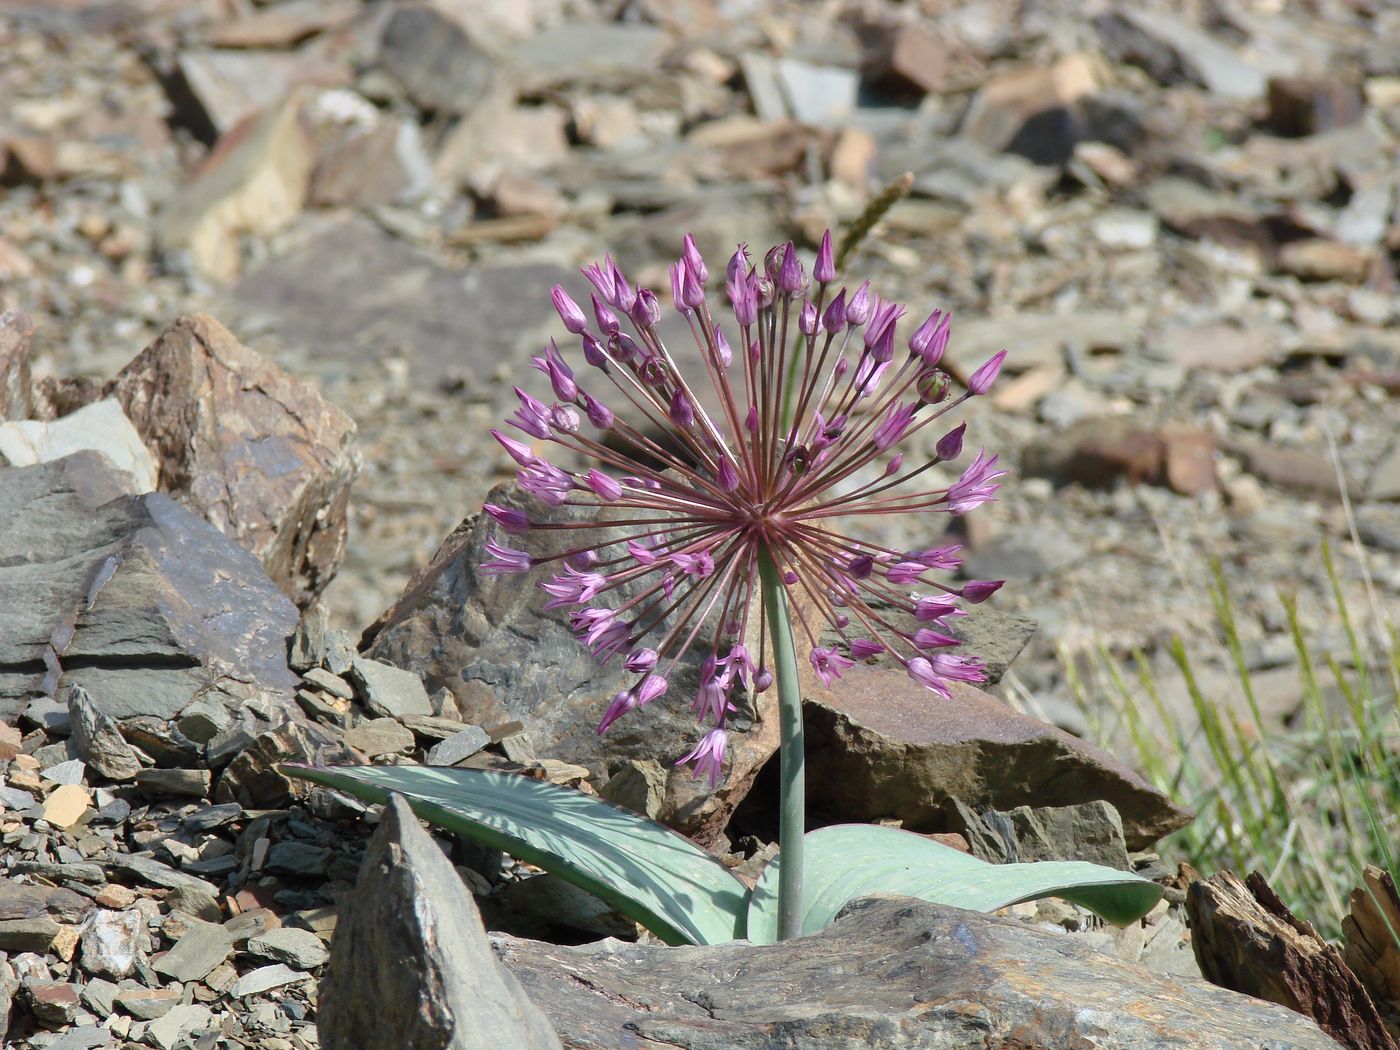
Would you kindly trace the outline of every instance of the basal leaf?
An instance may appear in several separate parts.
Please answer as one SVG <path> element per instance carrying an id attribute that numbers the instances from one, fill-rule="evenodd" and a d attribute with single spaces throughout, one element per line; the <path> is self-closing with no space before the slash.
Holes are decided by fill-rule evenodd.
<path id="1" fill-rule="evenodd" d="M 383 802 L 391 791 L 404 795 L 414 812 L 427 821 L 538 866 L 590 892 L 671 944 L 715 944 L 743 937 L 748 891 L 718 860 L 675 831 L 608 802 L 577 791 L 516 775 L 482 770 L 412 766 L 308 767 L 288 764 L 281 767 L 287 775 L 309 780 L 372 802 Z"/>
<path id="2" fill-rule="evenodd" d="M 1009 905 L 1048 896 L 1058 896 L 1072 901 L 1119 925 L 1134 921 L 1152 908 L 1163 893 L 1159 886 L 1134 874 L 1086 862 L 1047 862 L 993 865 L 917 834 L 874 825 L 835 825 L 805 835 L 805 890 L 803 934 L 815 933 L 830 923 L 848 901 L 873 893 L 905 895 L 970 910 L 989 912 Z M 776 939 L 779 854 L 763 871 L 749 904 L 748 938 L 756 943 L 771 943 Z"/>

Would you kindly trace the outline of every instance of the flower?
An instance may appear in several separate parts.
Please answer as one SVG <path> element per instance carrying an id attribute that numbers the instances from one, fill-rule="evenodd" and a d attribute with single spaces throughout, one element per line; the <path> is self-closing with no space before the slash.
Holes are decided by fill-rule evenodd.
<path id="1" fill-rule="evenodd" d="M 961 456 L 965 424 L 943 434 L 932 457 L 915 453 L 910 440 L 969 398 L 986 392 L 1003 366 L 1004 351 L 975 370 L 961 396 L 938 366 L 949 344 L 950 316 L 937 309 L 907 338 L 908 356 L 897 362 L 895 333 L 906 308 L 877 294 L 868 283 L 839 288 L 829 232 L 809 272 L 791 242 L 771 248 L 756 265 L 742 243 L 714 282 L 723 284 L 733 316 L 723 320 L 705 301 L 711 273 L 691 236 L 670 271 L 670 301 L 694 334 L 697 366 L 683 370 L 657 329 L 662 303 L 651 289 L 632 285 L 611 257 L 582 269 L 592 288 L 591 317 L 557 286 L 552 303 L 590 370 L 576 372 L 553 340 L 534 361 L 555 396 L 550 404 L 517 389 L 520 407 L 509 422 L 536 443 L 492 432 L 519 468 L 519 486 L 549 506 L 594 506 L 610 534 L 539 556 L 491 542 L 482 572 L 495 575 L 551 565 L 547 608 L 569 608 L 573 631 L 604 662 L 618 655 L 638 682 L 612 697 L 597 731 L 665 693 L 674 664 L 708 631 L 700 683 L 691 708 L 709 732 L 680 762 L 717 783 L 722 771 L 734 690 L 763 691 L 773 683 L 765 638 L 756 658 L 745 648 L 764 551 L 772 559 L 815 675 L 829 686 L 858 661 L 892 659 L 914 679 L 946 697 L 950 680 L 982 681 L 981 664 L 954 652 L 949 622 L 995 591 L 1001 581 L 972 581 L 957 589 L 932 577 L 961 565 L 956 545 L 901 552 L 873 542 L 857 524 L 871 515 L 936 512 L 960 514 L 994 497 L 1005 471 L 983 450 L 952 484 L 934 485 L 926 471 Z M 550 522 L 492 504 L 486 514 L 503 533 L 583 528 L 578 519 Z M 559 448 L 558 466 L 535 451 L 547 444 Z"/>

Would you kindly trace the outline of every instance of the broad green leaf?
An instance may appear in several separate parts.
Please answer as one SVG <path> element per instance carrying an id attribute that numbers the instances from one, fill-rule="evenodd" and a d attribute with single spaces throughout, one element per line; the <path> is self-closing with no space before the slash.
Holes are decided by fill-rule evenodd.
<path id="1" fill-rule="evenodd" d="M 280 767 L 287 775 L 309 780 L 372 802 L 384 802 L 391 792 L 403 795 L 415 813 L 427 821 L 538 866 L 590 892 L 671 944 L 716 944 L 743 937 L 748 889 L 715 858 L 675 831 L 594 796 L 522 776 L 482 770 L 412 766 L 311 767 L 288 764 Z"/>
<path id="2" fill-rule="evenodd" d="M 867 894 L 898 894 L 971 910 L 989 912 L 1013 904 L 1048 896 L 1059 896 L 1079 904 L 1117 925 L 1134 921 L 1151 909 L 1162 895 L 1161 887 L 1139 876 L 1096 864 L 1073 861 L 993 865 L 917 834 L 874 825 L 834 825 L 805 835 L 805 878 L 803 934 L 815 933 L 830 923 L 847 902 Z M 765 867 L 751 897 L 748 918 L 748 938 L 756 944 L 776 941 L 779 854 Z"/>

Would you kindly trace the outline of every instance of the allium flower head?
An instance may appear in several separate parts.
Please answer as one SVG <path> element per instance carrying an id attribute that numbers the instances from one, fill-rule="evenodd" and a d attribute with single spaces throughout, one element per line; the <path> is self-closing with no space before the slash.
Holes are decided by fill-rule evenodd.
<path id="1" fill-rule="evenodd" d="M 759 693 L 771 686 L 761 603 L 754 600 L 765 549 L 785 587 L 798 638 L 816 675 L 829 686 L 858 661 L 893 659 L 915 680 L 946 697 L 949 680 L 982 681 L 978 661 L 945 651 L 957 641 L 947 630 L 965 602 L 984 601 L 1001 581 L 974 581 L 959 589 L 932 578 L 961 564 L 956 546 L 902 552 L 859 537 L 858 521 L 879 514 L 963 513 L 994 497 L 1004 471 L 982 450 L 951 484 L 931 487 L 928 469 L 961 456 L 964 426 L 943 434 L 933 458 L 915 455 L 909 440 L 996 379 L 1005 351 L 973 372 L 966 393 L 951 399 L 948 376 L 937 368 L 949 340 L 949 316 L 937 310 L 908 338 L 908 356 L 896 362 L 895 327 L 907 311 L 863 284 L 837 288 L 829 233 L 808 273 L 791 242 L 773 247 L 754 265 L 742 243 L 720 277 L 733 317 L 722 321 L 705 300 L 710 271 L 690 235 L 670 272 L 670 301 L 693 333 L 698 366 L 683 373 L 657 328 L 662 303 L 651 289 L 633 286 L 610 258 L 582 270 L 591 284 L 595 333 L 582 309 L 557 286 L 552 303 L 591 371 L 575 371 L 552 341 L 535 363 L 555 395 L 549 405 L 517 388 L 520 407 L 508 422 L 535 443 L 492 432 L 519 467 L 519 485 L 546 505 L 597 507 L 611 535 L 544 558 L 492 541 L 483 573 L 500 575 L 552 564 L 547 607 L 569 607 L 572 629 L 603 663 L 617 656 L 639 680 L 613 697 L 598 729 L 665 694 L 673 667 L 703 637 L 707 648 L 693 709 L 710 731 L 682 761 L 717 781 L 726 749 L 725 723 L 736 687 Z M 504 533 L 587 527 L 587 521 L 533 521 L 526 514 L 493 505 L 486 511 Z M 764 642 L 755 660 L 743 645 L 754 613 Z M 535 450 L 545 443 L 559 446 L 572 470 L 551 463 Z M 704 371 L 704 393 L 693 377 Z"/>

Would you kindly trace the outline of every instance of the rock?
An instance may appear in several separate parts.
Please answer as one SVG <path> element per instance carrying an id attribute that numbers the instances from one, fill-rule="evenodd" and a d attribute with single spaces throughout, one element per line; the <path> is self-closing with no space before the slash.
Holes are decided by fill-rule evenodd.
<path id="1" fill-rule="evenodd" d="M 1200 325 L 1180 325 L 1156 333 L 1149 344 L 1149 350 L 1154 356 L 1189 369 L 1202 369 L 1225 374 L 1232 374 L 1271 364 L 1281 363 L 1296 338 L 1283 327 L 1263 324 L 1242 327 L 1226 323 L 1211 323 Z"/>
<path id="2" fill-rule="evenodd" d="M 0 920 L 25 919 L 37 918 L 47 913 L 62 922 L 77 922 L 82 920 L 91 909 L 91 904 L 80 894 L 65 888 L 16 882 L 8 879 L 0 878 Z"/>
<path id="3" fill-rule="evenodd" d="M 951 799 L 945 809 L 951 830 L 963 834 L 969 842 L 973 854 L 992 863 L 1032 862 L 1046 860 L 1080 860 L 1126 871 L 1133 870 L 1125 844 L 1121 819 L 1112 805 L 1101 800 L 1068 806 L 1052 807 L 1019 806 L 1007 812 L 991 810 L 976 814 L 958 800 Z"/>
<path id="4" fill-rule="evenodd" d="M 371 712 L 387 719 L 412 715 L 432 715 L 432 707 L 422 679 L 416 674 L 377 659 L 355 656 L 350 673 L 364 706 Z"/>
<path id="5" fill-rule="evenodd" d="M 334 576 L 345 551 L 349 492 L 360 465 L 353 420 L 321 396 L 313 384 L 296 378 L 240 344 L 230 332 L 207 314 L 181 316 L 108 384 L 105 394 L 118 399 L 145 441 L 160 457 L 160 487 L 260 559 L 271 577 L 300 607 L 309 603 Z"/>
<path id="6" fill-rule="evenodd" d="M 170 950 L 152 961 L 151 969 L 181 983 L 201 980 L 220 964 L 227 960 L 233 949 L 233 936 L 220 924 L 209 922 L 194 922 Z"/>
<path id="7" fill-rule="evenodd" d="M 634 937 L 638 926 L 596 896 L 547 872 L 524 879 L 513 880 L 504 887 L 504 899 L 514 912 L 543 924 L 545 931 L 559 931 L 566 936 L 576 936 L 579 931 L 599 937 Z"/>
<path id="8" fill-rule="evenodd" d="M 574 21 L 558 23 L 510 46 L 508 56 L 523 95 L 547 95 L 568 85 L 580 85 L 624 91 L 657 66 L 669 45 L 668 34 L 658 27 L 637 22 Z"/>
<path id="9" fill-rule="evenodd" d="M 446 857 L 425 833 L 401 796 L 392 796 L 364 859 L 356 887 L 344 903 L 318 999 L 318 1026 L 324 1050 L 356 1050 L 364 1046 L 412 1045 L 420 1048 L 490 1046 L 499 1049 L 561 1047 L 553 1030 L 491 951 L 472 897 Z"/>
<path id="10" fill-rule="evenodd" d="M 34 325 L 28 317 L 14 311 L 0 311 L 0 420 L 22 420 L 30 418 L 33 408 L 33 392 L 29 354 Z"/>
<path id="11" fill-rule="evenodd" d="M 146 988 L 138 986 L 125 988 L 116 996 L 116 1003 L 133 1016 L 141 1020 L 152 1020 L 162 1017 L 179 1004 L 183 990 L 177 987 L 161 988 Z"/>
<path id="12" fill-rule="evenodd" d="M 691 1050 L 720 1046 L 741 1050 L 769 1046 L 776 1030 L 790 1047 L 870 1046 L 909 1047 L 1023 1046 L 1184 1047 L 1220 1050 L 1271 1044 L 1322 1050 L 1337 1048 L 1312 1022 L 1284 1009 L 1223 991 L 1203 982 L 1154 974 L 1084 945 L 1071 935 L 1044 931 L 1013 920 L 902 898 L 873 898 L 852 902 L 829 928 L 814 936 L 757 948 L 742 942 L 706 947 L 670 948 L 609 942 L 573 948 L 501 936 L 499 954 L 568 1045 L 607 1047 L 654 1044 Z M 842 975 L 838 987 L 829 980 L 834 967 Z"/>
<path id="13" fill-rule="evenodd" d="M 1308 451 L 1242 441 L 1232 441 L 1225 450 L 1242 459 L 1246 470 L 1267 483 L 1308 498 L 1338 499 L 1343 485 L 1350 494 L 1357 491 L 1356 485 L 1344 473 L 1340 478 L 1337 469 L 1327 457 Z"/>
<path id="14" fill-rule="evenodd" d="M 462 25 L 433 4 L 398 4 L 385 23 L 378 49 L 378 65 L 401 82 L 408 95 L 421 109 L 456 114 L 469 112 L 490 92 L 497 60 L 471 38 Z"/>
<path id="15" fill-rule="evenodd" d="M 25 1000 L 36 1019 L 48 1028 L 60 1028 L 72 1023 L 77 1014 L 80 1004 L 77 984 L 62 982 L 25 980 L 23 987 Z"/>
<path id="16" fill-rule="evenodd" d="M 305 608 L 289 643 L 288 665 L 293 670 L 304 674 L 314 668 L 320 668 L 326 652 L 326 613 L 324 607 L 317 602 Z"/>
<path id="17" fill-rule="evenodd" d="M 133 909 L 123 911 L 97 910 L 81 936 L 81 964 L 87 972 L 119 979 L 126 977 L 133 971 L 142 955 L 141 944 L 145 931 L 145 922 L 141 911 Z"/>
<path id="18" fill-rule="evenodd" d="M 284 762 L 317 762 L 329 741 L 322 730 L 289 722 L 268 729 L 246 744 L 221 775 L 215 789 L 214 800 L 223 803 L 237 802 L 247 808 L 268 808 L 286 805 L 294 797 L 305 793 L 304 783 L 295 784 L 277 770 L 278 764 Z"/>
<path id="19" fill-rule="evenodd" d="M 653 760 L 629 760 L 611 776 L 600 792 L 601 797 L 655 820 L 662 811 L 665 800 L 667 773 L 660 763 Z"/>
<path id="20" fill-rule="evenodd" d="M 1370 250 L 1345 243 L 1317 238 L 1310 238 L 1286 243 L 1280 249 L 1278 255 L 1278 269 L 1307 281 L 1341 281 L 1357 285 L 1365 280 L 1373 265 L 1375 256 Z"/>
<path id="21" fill-rule="evenodd" d="M 344 733 L 344 743 L 370 758 L 386 755 L 407 753 L 414 745 L 414 738 L 412 733 L 392 718 L 377 718 L 360 723 Z"/>
<path id="22" fill-rule="evenodd" d="M 212 898 L 216 895 L 215 887 L 200 878 L 181 872 L 152 858 L 135 855 L 119 855 L 107 862 L 112 868 L 127 872 L 148 884 L 174 891 L 193 889 Z M 187 913 L 196 914 L 188 908 L 183 908 Z"/>
<path id="23" fill-rule="evenodd" d="M 32 917 L 12 918 L 0 919 L 0 950 L 8 952 L 32 952 L 43 953 L 47 951 L 62 927 L 53 919 L 43 914 Z"/>
<path id="24" fill-rule="evenodd" d="M 1088 555 L 1067 532 L 1049 524 L 1033 531 L 1020 530 L 997 537 L 985 544 L 980 544 L 964 563 L 962 571 L 968 578 L 1020 580 L 1050 575 L 1085 559 Z"/>
<path id="25" fill-rule="evenodd" d="M 279 230 L 300 213 L 308 190 L 314 158 L 313 147 L 299 119 L 299 98 L 294 94 L 260 113 L 249 115 L 223 135 L 193 177 L 178 190 L 156 221 L 154 234 L 165 252 L 187 254 L 191 265 L 202 275 L 217 281 L 232 281 L 241 271 L 240 237 L 246 234 L 266 236 Z"/>
<path id="26" fill-rule="evenodd" d="M 192 883 L 182 883 L 171 888 L 165 898 L 165 902 L 171 910 L 177 910 L 208 923 L 218 923 L 223 917 L 222 910 L 214 894 L 200 885 Z"/>
<path id="27" fill-rule="evenodd" d="M 550 329 L 540 306 L 548 307 L 550 288 L 556 283 L 576 284 L 577 275 L 554 264 L 529 263 L 477 268 L 457 274 L 363 219 L 351 218 L 339 223 L 252 272 L 230 295 L 229 311 L 262 333 L 325 360 L 348 363 L 380 359 L 387 339 L 408 358 L 414 382 L 430 390 L 448 378 L 464 378 L 475 387 L 474 375 L 490 375 L 502 360 L 526 360 L 531 347 Z M 479 337 L 464 344 L 443 337 L 444 332 L 478 329 Z M 479 318 L 490 315 L 494 323 L 481 329 Z"/>
<path id="28" fill-rule="evenodd" d="M 321 938 L 307 930 L 285 927 L 270 930 L 249 939 L 245 948 L 249 953 L 283 963 L 297 970 L 310 970 L 320 966 L 329 958 L 329 952 Z"/>
<path id="29" fill-rule="evenodd" d="M 1328 131 L 1359 122 L 1364 108 L 1362 93 L 1358 85 L 1333 77 L 1292 76 L 1271 78 L 1267 84 L 1268 109 L 1267 124 L 1277 134 L 1288 136 L 1306 136 Z"/>
<path id="30" fill-rule="evenodd" d="M 839 124 L 853 112 L 856 106 L 859 77 L 854 70 L 814 64 L 785 56 L 776 61 L 776 76 L 786 101 L 787 112 L 801 124 L 830 125 Z"/>
<path id="31" fill-rule="evenodd" d="M 334 856 L 331 848 L 293 840 L 283 840 L 272 845 L 267 854 L 265 866 L 271 873 L 303 877 L 313 877 L 325 874 Z"/>
<path id="32" fill-rule="evenodd" d="M 320 93 L 307 105 L 308 117 L 315 127 L 317 153 L 308 193 L 309 203 L 321 207 L 369 207 L 415 202 L 432 188 L 435 177 L 431 161 L 427 157 L 418 124 L 409 120 L 388 118 L 356 93 L 344 90 Z"/>
<path id="33" fill-rule="evenodd" d="M 26 599 L 6 606 L 0 648 L 0 697 L 82 685 L 100 711 L 117 721 L 140 715 L 171 718 L 198 696 L 227 694 L 241 705 L 250 685 L 289 695 L 296 681 L 285 666 L 285 641 L 296 621 L 295 606 L 274 588 L 258 561 L 162 493 L 123 495 L 123 475 L 98 453 L 80 452 L 50 464 L 0 470 L 0 590 Z M 17 673 L 27 666 L 42 665 L 47 655 L 59 668 L 58 657 L 75 664 L 45 687 L 42 673 Z M 53 638 L 63 642 L 59 654 L 49 644 Z"/>
<path id="34" fill-rule="evenodd" d="M 261 994 L 274 989 L 309 979 L 309 974 L 293 970 L 283 964 L 278 963 L 254 969 L 238 978 L 228 990 L 229 997 L 236 998 Z M 388 1004 L 380 1003 L 381 1008 Z"/>
<path id="35" fill-rule="evenodd" d="M 1161 428 L 1159 434 L 1163 448 L 1165 481 L 1172 490 L 1182 495 L 1192 496 L 1216 490 L 1218 485 L 1214 464 L 1215 441 L 1209 432 L 1187 425 L 1174 425 Z"/>
<path id="36" fill-rule="evenodd" d="M 212 27 L 207 36 L 208 41 L 217 47 L 240 48 L 288 48 L 327 30 L 351 20 L 359 9 L 353 0 L 291 0 L 286 2 L 234 16 Z"/>
<path id="37" fill-rule="evenodd" d="M 115 722 L 99 710 L 82 687 L 74 685 L 69 689 L 68 700 L 72 740 L 82 758 L 94 773 L 113 781 L 132 780 L 144 767 L 137 754 L 120 733 Z"/>
<path id="38" fill-rule="evenodd" d="M 171 1010 L 151 1023 L 146 1030 L 147 1037 L 154 1040 L 161 1050 L 174 1050 L 182 1035 L 189 1031 L 206 1027 L 211 1017 L 211 1012 L 208 1007 L 196 1003 L 173 1006 Z"/>
<path id="39" fill-rule="evenodd" d="M 288 54 L 271 51 L 242 51 L 186 47 L 178 50 L 174 79 L 176 118 L 202 139 L 211 142 L 282 101 L 300 85 L 334 86 L 348 83 L 349 73 L 343 64 L 320 60 L 308 53 Z"/>
<path id="40" fill-rule="evenodd" d="M 1381 1015 L 1356 976 L 1347 966 L 1339 949 L 1320 938 L 1309 923 L 1298 920 L 1256 871 L 1243 882 L 1229 871 L 1192 883 L 1187 892 L 1187 911 L 1193 935 L 1192 942 L 1203 975 L 1213 983 L 1268 1002 L 1278 1003 L 1314 1020 L 1327 1033 L 1349 1046 L 1384 1048 L 1394 1047 Z"/>
<path id="41" fill-rule="evenodd" d="M 1067 806 L 1098 800 L 1110 802 L 1121 814 L 1128 847 L 1141 848 L 1187 823 L 1191 817 L 1135 773 L 1089 743 L 1014 712 L 984 692 L 964 683 L 953 683 L 952 700 L 942 700 L 895 669 L 858 664 L 844 673 L 838 690 L 828 690 L 804 671 L 804 718 L 807 734 L 809 805 L 836 820 L 902 819 L 904 828 L 917 831 L 942 831 L 941 802 L 952 795 L 976 809 L 1010 810 L 1020 805 Z"/>
<path id="42" fill-rule="evenodd" d="M 1028 446 L 1024 455 L 1024 469 L 1028 475 L 1049 477 L 1061 484 L 1077 483 L 1092 488 L 1110 487 L 1120 480 L 1136 483 L 1158 483 L 1163 477 L 1165 453 L 1162 437 L 1118 417 L 1093 417 L 1074 424 L 1064 431 Z"/>
<path id="43" fill-rule="evenodd" d="M 57 828 L 69 828 L 81 818 L 91 804 L 91 797 L 88 791 L 80 785 L 72 784 L 64 784 L 55 789 L 46 799 L 42 808 L 42 819 Z"/>
<path id="44" fill-rule="evenodd" d="M 1110 13 L 1098 16 L 1095 21 L 1106 53 L 1115 61 L 1139 65 L 1161 84 L 1172 84 L 1188 80 L 1223 98 L 1247 100 L 1261 97 L 1265 88 L 1265 73 L 1245 60 L 1233 49 L 1183 17 L 1166 11 L 1151 10 L 1137 5 L 1121 5 Z"/>
<path id="45" fill-rule="evenodd" d="M 1368 500 L 1383 501 L 1400 499 L 1400 441 L 1395 441 L 1382 456 L 1368 479 L 1366 494 Z"/>
<path id="46" fill-rule="evenodd" d="M 56 460 L 82 449 L 94 449 L 106 455 L 116 467 L 131 474 L 138 494 L 156 490 L 157 469 L 150 453 L 118 402 L 109 398 L 85 406 L 60 419 L 52 421 L 20 421 L 0 423 L 0 464 L 23 467 Z"/>
<path id="47" fill-rule="evenodd" d="M 487 540 L 499 539 L 489 517 L 462 524 L 445 542 L 429 565 L 411 581 L 402 597 L 365 634 L 369 654 L 419 674 L 430 691 L 445 686 L 455 694 L 465 720 L 488 728 L 516 718 L 525 725 L 537 754 L 588 767 L 597 780 L 629 759 L 657 759 L 668 767 L 667 800 L 660 819 L 707 842 L 720 832 L 777 745 L 777 717 L 753 718 L 744 699 L 729 723 L 731 749 L 727 780 L 715 791 L 670 764 L 692 747 L 696 734 L 688 703 L 698 682 L 698 660 L 685 660 L 672 672 L 669 697 L 629 714 L 600 739 L 595 727 L 614 692 L 634 684 L 635 677 L 614 664 L 601 668 L 572 634 L 561 611 L 543 609 L 547 596 L 537 588 L 538 574 L 525 582 L 480 576 L 477 571 Z M 538 546 L 537 554 L 556 549 L 559 533 L 540 530 L 519 539 Z M 529 498 L 504 485 L 488 496 L 494 502 L 523 507 Z M 570 533 L 571 542 L 582 542 L 589 533 Z M 765 705 L 776 702 L 770 692 L 758 700 Z"/>
<path id="48" fill-rule="evenodd" d="M 211 783 L 211 775 L 208 769 L 145 769 L 136 775 L 137 786 L 147 793 L 168 796 L 203 798 L 208 794 Z"/>
<path id="49" fill-rule="evenodd" d="M 1084 54 L 1067 55 L 1048 68 L 1038 67 L 1001 74 L 986 81 L 970 104 L 959 133 L 990 148 L 1016 153 L 1041 164 L 1058 165 L 1069 159 L 1079 138 L 1085 137 L 1075 105 L 1094 91 L 1098 85 L 1089 59 Z"/>
<path id="50" fill-rule="evenodd" d="M 489 734 L 479 726 L 470 726 L 432 745 L 426 756 L 426 764 L 433 766 L 450 766 L 455 765 L 482 750 L 490 741 Z"/>
<path id="51" fill-rule="evenodd" d="M 863 47 L 862 86 L 895 101 L 917 101 L 925 94 L 938 93 L 942 90 L 948 64 L 947 47 L 940 38 L 922 24 L 916 22 L 893 25 L 869 24 L 857 30 Z"/>
<path id="52" fill-rule="evenodd" d="M 303 680 L 313 686 L 341 699 L 353 699 L 355 694 L 350 684 L 343 678 L 319 667 L 313 667 L 303 672 Z"/>

